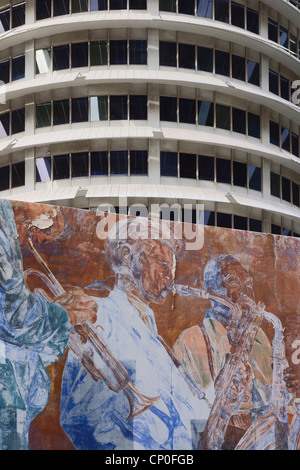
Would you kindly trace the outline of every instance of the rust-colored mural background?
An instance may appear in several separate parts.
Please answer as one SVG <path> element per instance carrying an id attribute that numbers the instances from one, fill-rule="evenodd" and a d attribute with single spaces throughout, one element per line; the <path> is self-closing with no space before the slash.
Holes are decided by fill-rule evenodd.
<path id="1" fill-rule="evenodd" d="M 293 343 L 300 337 L 300 239 L 249 232 L 235 231 L 212 227 L 204 227 L 204 243 L 202 249 L 195 251 L 184 251 L 178 255 L 176 264 L 175 283 L 197 287 L 203 282 L 203 271 L 206 264 L 214 255 L 229 254 L 235 256 L 248 270 L 253 280 L 253 287 L 256 301 L 262 302 L 267 310 L 279 317 L 284 328 L 287 359 L 291 365 L 294 351 Z M 54 239 L 37 246 L 38 251 L 62 286 L 71 285 L 85 288 L 97 280 L 106 282 L 111 289 L 114 282 L 114 273 L 106 261 L 104 253 L 104 241 L 97 237 L 96 228 L 103 215 L 92 211 L 64 208 L 64 216 L 68 226 L 68 233 L 60 240 Z M 29 433 L 29 448 L 34 450 L 41 449 L 75 449 L 71 441 L 59 424 L 61 381 L 63 370 L 68 350 L 60 360 L 47 368 L 51 381 L 50 398 L 46 407 L 32 422 Z M 209 301 L 195 298 L 175 296 L 170 292 L 164 305 L 152 305 L 159 334 L 171 348 L 183 330 L 202 322 L 206 311 L 209 307 Z M 41 268 L 27 246 L 22 246 L 23 264 L 24 270 L 34 267 Z M 22 232 L 20 213 L 33 206 L 25 203 L 12 203 L 18 231 Z M 110 290 L 97 291 L 90 288 L 85 291 L 90 295 L 106 297 Z M 261 325 L 272 341 L 273 331 L 269 323 L 265 322 Z M 294 362 L 293 367 L 296 375 L 300 377 L 300 365 Z M 228 429 L 228 441 L 234 438 L 234 429 Z M 38 282 L 32 279 L 32 287 L 37 287 Z M 56 207 L 57 213 L 61 209 Z"/>

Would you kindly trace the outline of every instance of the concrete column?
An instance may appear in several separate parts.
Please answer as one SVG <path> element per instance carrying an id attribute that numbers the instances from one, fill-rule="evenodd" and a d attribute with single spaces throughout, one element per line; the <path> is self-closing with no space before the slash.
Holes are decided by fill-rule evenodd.
<path id="1" fill-rule="evenodd" d="M 26 24 L 31 24 L 35 22 L 35 0 L 26 0 L 26 11 L 25 18 Z"/>

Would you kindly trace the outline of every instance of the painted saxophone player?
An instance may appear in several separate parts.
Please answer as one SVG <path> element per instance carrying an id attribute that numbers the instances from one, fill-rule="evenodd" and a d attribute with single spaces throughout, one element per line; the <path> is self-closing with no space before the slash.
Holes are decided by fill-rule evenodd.
<path id="1" fill-rule="evenodd" d="M 174 290 L 181 295 L 205 296 L 211 300 L 211 309 L 207 312 L 203 322 L 182 332 L 174 346 L 174 351 L 176 355 L 210 400 L 212 405 L 211 412 L 199 444 L 199 449 L 222 449 L 227 429 L 230 423 L 238 428 L 242 437 L 235 447 L 237 449 L 285 449 L 298 447 L 293 435 L 297 430 L 289 430 L 288 419 L 289 406 L 292 400 L 292 393 L 297 387 L 299 382 L 288 365 L 285 356 L 285 347 L 281 322 L 275 315 L 264 311 L 263 305 L 255 303 L 252 280 L 246 268 L 232 255 L 222 255 L 214 258 L 207 263 L 204 272 L 204 291 L 175 286 Z M 271 322 L 274 328 L 274 338 L 272 346 L 261 328 L 263 318 Z M 296 409 L 295 416 L 300 413 Z M 298 420 L 295 429 L 299 426 Z"/>

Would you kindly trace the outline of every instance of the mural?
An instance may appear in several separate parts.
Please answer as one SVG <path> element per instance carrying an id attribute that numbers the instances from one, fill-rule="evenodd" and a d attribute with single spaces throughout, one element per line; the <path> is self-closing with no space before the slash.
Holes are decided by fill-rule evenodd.
<path id="1" fill-rule="evenodd" d="M 193 246 L 180 224 L 54 206 L 6 201 L 2 200 L 0 207 L 0 449 L 63 450 L 143 450 L 300 449 L 300 403 L 299 398 L 300 338 L 299 301 L 300 239 L 210 227 L 193 227 L 194 232 L 201 231 L 201 244 Z"/>

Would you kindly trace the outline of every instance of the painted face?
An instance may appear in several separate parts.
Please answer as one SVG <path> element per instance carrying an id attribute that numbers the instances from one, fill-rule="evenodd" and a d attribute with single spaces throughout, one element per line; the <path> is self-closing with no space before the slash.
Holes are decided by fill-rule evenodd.
<path id="1" fill-rule="evenodd" d="M 239 262 L 231 262 L 230 264 L 226 264 L 222 269 L 223 281 L 223 285 L 226 289 L 228 298 L 235 303 L 244 304 L 249 304 L 249 300 L 254 301 L 253 285 L 253 281 L 248 272 Z"/>
<path id="2" fill-rule="evenodd" d="M 175 267 L 172 249 L 165 244 L 152 240 L 145 248 L 145 252 L 141 254 L 140 258 L 141 272 L 141 277 L 144 295 L 148 296 L 146 300 L 158 303 L 163 303 L 168 293 L 167 286 L 171 286 L 174 280 L 174 267 Z"/>

